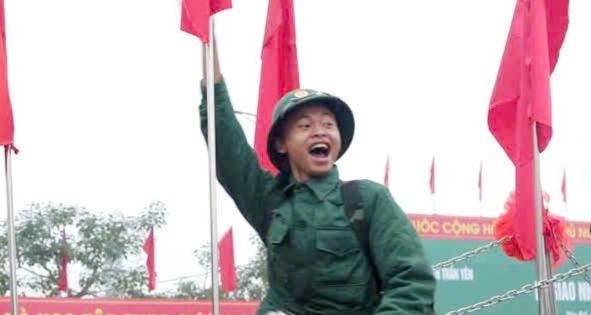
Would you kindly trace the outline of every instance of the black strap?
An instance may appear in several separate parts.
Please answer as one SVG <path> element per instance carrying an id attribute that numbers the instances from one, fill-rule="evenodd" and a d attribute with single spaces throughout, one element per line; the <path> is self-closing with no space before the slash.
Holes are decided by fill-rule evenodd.
<path id="1" fill-rule="evenodd" d="M 341 187 L 342 198 L 343 198 L 345 212 L 347 217 L 353 226 L 356 236 L 363 248 L 366 253 L 367 238 L 364 229 L 364 223 L 363 225 L 364 218 L 362 219 L 355 218 L 355 213 L 359 210 L 363 210 L 363 204 L 361 194 L 359 188 L 359 180 L 354 180 L 352 181 L 344 182 Z"/>
<path id="2" fill-rule="evenodd" d="M 383 291 L 381 280 L 376 266 L 370 252 L 369 239 L 369 235 L 366 222 L 365 213 L 361 212 L 362 217 L 356 217 L 357 211 L 364 211 L 363 201 L 358 180 L 344 182 L 341 186 L 341 191 L 346 215 L 353 227 L 354 231 L 364 253 L 368 260 L 377 285 L 378 290 Z"/>

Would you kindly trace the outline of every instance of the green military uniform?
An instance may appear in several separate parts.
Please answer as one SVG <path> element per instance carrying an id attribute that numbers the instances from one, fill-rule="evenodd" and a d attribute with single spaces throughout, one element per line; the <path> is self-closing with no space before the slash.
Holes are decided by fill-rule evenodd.
<path id="1" fill-rule="evenodd" d="M 384 186 L 367 180 L 360 181 L 359 189 L 364 202 L 364 220 L 368 233 L 370 259 L 374 262 L 382 284 L 383 295 L 377 286 L 370 262 L 364 252 L 344 211 L 338 171 L 336 165 L 327 176 L 298 183 L 286 172 L 282 172 L 276 177 L 261 168 L 254 150 L 250 147 L 234 113 L 225 84 L 220 82 L 215 86 L 217 150 L 217 173 L 219 181 L 232 198 L 245 218 L 257 232 L 267 247 L 270 288 L 257 314 L 261 315 L 269 311 L 280 310 L 299 315 L 428 315 L 432 313 L 435 284 L 430 265 L 426 258 L 419 238 L 405 215 Z M 202 132 L 207 135 L 206 101 L 204 97 L 200 108 Z"/>

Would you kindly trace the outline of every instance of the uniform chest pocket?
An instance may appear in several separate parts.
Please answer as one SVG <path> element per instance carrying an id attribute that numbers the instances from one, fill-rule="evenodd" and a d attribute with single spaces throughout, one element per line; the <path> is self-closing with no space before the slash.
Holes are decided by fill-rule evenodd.
<path id="1" fill-rule="evenodd" d="M 271 246 L 275 246 L 281 244 L 285 239 L 287 235 L 289 230 L 289 226 L 280 217 L 276 217 L 271 223 L 269 228 L 268 235 L 268 242 Z"/>
<path id="2" fill-rule="evenodd" d="M 317 250 L 339 257 L 343 257 L 360 251 L 360 246 L 355 234 L 351 229 L 344 227 L 340 228 L 320 229 L 317 230 L 316 245 Z"/>
<path id="3" fill-rule="evenodd" d="M 271 285 L 287 285 L 289 276 L 290 265 L 288 244 L 287 243 L 287 237 L 289 233 L 289 225 L 280 217 L 275 217 L 270 224 L 267 236 L 267 249 L 268 264 L 270 268 L 269 279 Z"/>
<path id="4" fill-rule="evenodd" d="M 346 227 L 336 227 L 327 229 L 323 228 L 317 230 L 316 241 L 315 270 L 314 281 L 320 295 L 327 294 L 333 296 L 329 292 L 321 293 L 322 289 L 328 287 L 333 288 L 327 291 L 333 291 L 338 288 L 348 288 L 356 292 L 349 295 L 348 299 L 353 297 L 354 295 L 363 296 L 363 289 L 367 279 L 367 274 L 364 262 L 364 258 L 358 241 L 353 230 Z"/>

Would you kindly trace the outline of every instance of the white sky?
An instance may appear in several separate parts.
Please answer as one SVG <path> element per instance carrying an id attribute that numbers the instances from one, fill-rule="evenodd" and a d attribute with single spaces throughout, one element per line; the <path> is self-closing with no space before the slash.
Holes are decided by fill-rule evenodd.
<path id="1" fill-rule="evenodd" d="M 16 125 L 15 141 L 21 152 L 13 161 L 15 206 L 18 211 L 31 202 L 51 201 L 78 204 L 92 210 L 136 214 L 153 200 L 161 200 L 169 206 L 168 226 L 157 232 L 157 268 L 160 281 L 199 272 L 192 251 L 209 239 L 208 167 L 206 146 L 198 127 L 199 81 L 201 77 L 201 49 L 199 40 L 180 31 L 180 0 L 5 0 L 10 89 Z M 315 88 L 340 96 L 350 104 L 356 117 L 356 133 L 352 147 L 338 164 L 343 179 L 366 178 L 382 182 L 386 155 L 390 154 L 390 184 L 393 195 L 407 213 L 432 213 L 432 204 L 428 187 L 431 156 L 436 155 L 437 212 L 441 214 L 479 215 L 477 179 L 480 160 L 485 161 L 483 215 L 497 217 L 514 182 L 512 165 L 486 128 L 487 109 L 516 0 L 426 0 L 406 1 L 298 0 L 295 7 L 301 86 Z M 591 220 L 590 206 L 591 184 L 591 127 L 586 125 L 590 111 L 591 1 L 570 0 L 571 23 L 552 82 L 554 136 L 542 159 L 542 183 L 552 198 L 550 206 L 556 212 L 564 214 L 560 191 L 562 169 L 566 164 L 569 196 L 568 217 L 574 220 Z M 256 113 L 262 37 L 265 25 L 267 0 L 234 0 L 234 8 L 217 15 L 217 31 L 222 67 L 236 109 Z M 246 239 L 252 232 L 220 187 L 219 194 L 219 235 L 233 224 L 238 262 L 245 262 L 252 250 Z M 250 141 L 254 134 L 254 122 L 240 118 Z M 2 174 L 1 215 L 5 218 L 5 188 Z"/>

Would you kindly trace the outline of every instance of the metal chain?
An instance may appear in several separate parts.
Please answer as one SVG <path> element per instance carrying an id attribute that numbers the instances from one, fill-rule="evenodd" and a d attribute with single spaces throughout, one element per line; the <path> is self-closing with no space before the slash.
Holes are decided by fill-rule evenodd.
<path id="1" fill-rule="evenodd" d="M 506 236 L 506 237 L 483 246 L 477 248 L 473 250 L 452 258 L 448 260 L 444 261 L 432 266 L 433 271 L 435 271 L 443 268 L 448 267 L 472 257 L 485 252 L 489 250 L 499 246 L 511 239 L 511 236 Z"/>
<path id="2" fill-rule="evenodd" d="M 577 260 L 572 252 L 566 247 L 564 243 L 560 242 L 559 243 L 562 249 L 573 264 L 576 268 L 578 268 L 582 266 L 580 264 Z M 587 272 L 586 271 L 583 275 L 584 279 L 591 285 L 591 278 Z"/>
<path id="3" fill-rule="evenodd" d="M 576 259 L 574 255 L 567 247 L 562 240 L 558 238 L 553 228 L 550 231 L 550 237 L 552 237 L 556 243 L 558 243 L 563 251 L 567 256 L 574 266 L 577 268 L 581 266 L 577 259 Z M 584 272 L 583 275 L 584 279 L 591 285 L 591 278 L 588 273 Z"/>
<path id="4" fill-rule="evenodd" d="M 591 269 L 591 263 L 572 269 L 567 272 L 558 274 L 547 280 L 536 281 L 536 282 L 524 285 L 518 290 L 511 290 L 502 295 L 494 296 L 488 299 L 466 307 L 461 308 L 457 310 L 446 313 L 445 315 L 462 315 L 482 310 L 496 304 L 510 300 L 511 300 L 520 295 L 531 292 L 539 288 L 544 288 L 553 284 L 554 282 L 563 281 L 577 275 L 584 274 Z"/>

